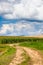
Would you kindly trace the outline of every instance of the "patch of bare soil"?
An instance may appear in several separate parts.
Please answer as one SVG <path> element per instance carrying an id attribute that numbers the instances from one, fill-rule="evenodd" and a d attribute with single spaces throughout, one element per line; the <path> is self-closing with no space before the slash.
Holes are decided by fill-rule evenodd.
<path id="1" fill-rule="evenodd" d="M 23 56 L 22 55 L 24 52 L 22 49 L 17 46 L 16 49 L 17 49 L 16 54 L 14 58 L 10 64 L 8 65 L 17 65 L 21 63 L 25 60 Z"/>
<path id="2" fill-rule="evenodd" d="M 27 52 L 25 53 L 29 53 L 28 54 L 32 60 L 33 61 L 33 65 L 43 65 L 42 62 L 42 58 L 39 53 L 39 52 L 36 51 L 29 48 L 23 47 L 23 49 Z"/>

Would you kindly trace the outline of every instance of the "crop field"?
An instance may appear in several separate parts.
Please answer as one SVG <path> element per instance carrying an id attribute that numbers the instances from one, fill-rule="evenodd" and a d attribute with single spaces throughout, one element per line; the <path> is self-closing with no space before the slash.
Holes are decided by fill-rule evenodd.
<path id="1" fill-rule="evenodd" d="M 0 36 L 0 44 L 10 44 L 15 43 L 28 42 L 43 42 L 43 38 L 39 38 L 35 37 L 34 39 L 34 37 L 30 37 L 20 36 Z"/>
<path id="2" fill-rule="evenodd" d="M 32 37 L 28 37 L 18 36 L 0 36 L 0 65 L 43 65 L 43 38 L 39 38 L 35 37 L 37 38 Z M 36 54 L 36 55 L 35 56 L 35 54 Z M 40 58 L 41 58 L 41 59 L 40 60 Z"/>

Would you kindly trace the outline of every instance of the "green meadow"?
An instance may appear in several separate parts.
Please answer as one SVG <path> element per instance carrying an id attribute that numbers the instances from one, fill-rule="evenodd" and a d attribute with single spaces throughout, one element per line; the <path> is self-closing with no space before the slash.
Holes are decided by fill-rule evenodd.
<path id="1" fill-rule="evenodd" d="M 11 61 L 14 56 L 14 55 L 16 51 L 16 49 L 12 47 L 8 46 L 4 44 L 0 44 L 0 65 L 8 65 Z"/>
<path id="2" fill-rule="evenodd" d="M 17 36 L 0 36 L 0 65 L 9 65 L 9 64 L 13 58 L 15 53 L 16 53 L 16 48 L 14 47 L 9 46 L 9 44 L 19 44 L 19 46 L 27 47 L 35 49 L 40 51 L 43 57 L 43 38 L 37 38 L 29 37 Z M 26 63 L 22 63 L 24 64 L 20 64 L 22 65 L 26 65 Z"/>
<path id="3" fill-rule="evenodd" d="M 39 50 L 43 50 L 43 38 L 37 38 L 29 37 L 17 36 L 1 36 L 0 39 L 0 44 L 13 44 L 17 43 L 15 44 L 19 43 L 20 46 L 24 46 L 28 47 L 35 48 Z"/>

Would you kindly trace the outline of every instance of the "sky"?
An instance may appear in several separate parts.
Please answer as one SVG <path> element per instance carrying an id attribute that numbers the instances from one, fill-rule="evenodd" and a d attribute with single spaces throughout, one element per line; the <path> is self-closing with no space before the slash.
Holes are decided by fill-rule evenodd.
<path id="1" fill-rule="evenodd" d="M 30 36 L 39 35 L 43 34 L 43 0 L 0 0 L 0 36 Z"/>

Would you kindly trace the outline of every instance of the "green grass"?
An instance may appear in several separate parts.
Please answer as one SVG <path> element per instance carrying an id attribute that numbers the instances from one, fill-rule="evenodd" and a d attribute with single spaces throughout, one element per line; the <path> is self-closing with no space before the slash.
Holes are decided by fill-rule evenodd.
<path id="1" fill-rule="evenodd" d="M 7 49 L 7 47 L 1 44 L 0 45 L 0 55 L 2 55 Z"/>
<path id="2" fill-rule="evenodd" d="M 1 47 L 4 49 L 5 48 L 7 48 L 6 52 L 1 55 L 0 58 L 0 65 L 8 65 L 11 61 L 14 56 L 14 54 L 16 51 L 16 49 L 12 47 L 6 46 L 2 46 L 4 45 L 0 46 Z"/>
<path id="3" fill-rule="evenodd" d="M 21 46 L 30 47 L 38 50 L 43 51 L 43 42 L 25 42 L 18 44 Z"/>

